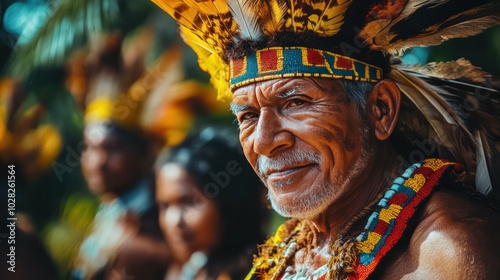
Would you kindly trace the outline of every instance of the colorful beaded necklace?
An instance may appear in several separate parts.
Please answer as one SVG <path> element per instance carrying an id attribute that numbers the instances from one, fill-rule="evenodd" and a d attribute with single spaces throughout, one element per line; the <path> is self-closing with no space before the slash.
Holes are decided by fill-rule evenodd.
<path id="1" fill-rule="evenodd" d="M 344 228 L 337 238 L 332 238 L 329 247 L 331 257 L 327 264 L 327 274 L 317 279 L 366 279 L 373 271 L 382 258 L 398 241 L 406 227 L 408 219 L 412 216 L 418 206 L 432 191 L 443 177 L 447 179 L 456 178 L 463 170 L 461 166 L 455 163 L 437 159 L 428 159 L 421 163 L 417 163 L 411 166 L 400 176 L 396 178 L 390 188 L 354 217 Z M 259 255 L 254 260 L 254 265 L 246 280 L 257 279 L 280 279 L 290 259 L 302 248 L 309 248 L 315 243 L 314 234 L 306 221 L 290 220 L 278 228 L 276 234 L 259 247 Z M 352 226 L 373 210 L 363 231 L 355 238 L 348 234 Z M 446 172 L 451 172 L 454 176 L 443 176 Z"/>

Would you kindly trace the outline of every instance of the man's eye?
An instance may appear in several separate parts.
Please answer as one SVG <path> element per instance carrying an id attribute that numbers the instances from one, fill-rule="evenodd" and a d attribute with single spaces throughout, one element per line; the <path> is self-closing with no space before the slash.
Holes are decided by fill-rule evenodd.
<path id="1" fill-rule="evenodd" d="M 239 121 L 240 123 L 247 120 L 251 120 L 258 117 L 258 114 L 257 114 L 253 112 L 247 112 L 242 114 L 241 114 L 239 118 Z"/>
<path id="2" fill-rule="evenodd" d="M 289 99 L 288 105 L 289 103 L 289 107 L 294 107 L 302 105 L 306 103 L 306 101 L 302 99 L 291 99 L 290 101 Z"/>

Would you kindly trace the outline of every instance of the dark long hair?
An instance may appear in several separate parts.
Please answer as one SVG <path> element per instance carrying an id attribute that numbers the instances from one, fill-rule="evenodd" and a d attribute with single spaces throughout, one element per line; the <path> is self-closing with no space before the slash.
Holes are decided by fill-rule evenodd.
<path id="1" fill-rule="evenodd" d="M 169 163 L 174 163 L 182 166 L 196 182 L 199 189 L 206 197 L 215 201 L 219 209 L 223 226 L 220 246 L 210 255 L 213 257 L 226 257 L 242 251 L 250 246 L 254 247 L 263 240 L 263 230 L 267 215 L 267 211 L 264 205 L 265 196 L 263 195 L 264 187 L 244 156 L 239 142 L 236 137 L 227 130 L 215 127 L 206 127 L 198 132 L 190 135 L 180 144 L 170 149 L 157 161 L 157 170 Z"/>

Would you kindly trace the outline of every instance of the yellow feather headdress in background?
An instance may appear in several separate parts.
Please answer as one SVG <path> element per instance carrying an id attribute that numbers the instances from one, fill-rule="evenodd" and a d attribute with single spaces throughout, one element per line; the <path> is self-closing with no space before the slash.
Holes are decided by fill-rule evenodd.
<path id="1" fill-rule="evenodd" d="M 95 124 L 110 123 L 140 138 L 149 138 L 159 145 L 171 146 L 180 143 L 189 132 L 200 110 L 207 114 L 214 112 L 215 94 L 213 88 L 195 81 L 184 81 L 184 70 L 182 66 L 182 48 L 177 45 L 163 51 L 159 58 L 150 67 L 146 67 L 145 56 L 150 50 L 152 35 L 148 28 L 144 28 L 126 43 L 118 36 L 114 34 L 108 34 L 97 38 L 95 50 L 88 54 L 86 66 L 88 74 L 85 79 L 84 94 L 79 89 L 75 92 L 80 99 L 86 99 L 84 111 L 85 124 L 89 127 Z M 76 82 L 71 76 L 68 81 Z M 74 63 L 83 64 L 76 59 Z M 79 88 L 72 86 L 68 88 Z"/>
<path id="2" fill-rule="evenodd" d="M 34 180 L 50 168 L 51 164 L 59 154 L 63 145 L 63 139 L 59 130 L 55 125 L 44 122 L 43 120 L 47 112 L 47 106 L 41 102 L 31 106 L 27 98 L 28 93 L 19 81 L 12 79 L 0 79 L 0 161 L 5 163 L 14 164 L 18 164 L 22 173 L 30 181 Z"/>

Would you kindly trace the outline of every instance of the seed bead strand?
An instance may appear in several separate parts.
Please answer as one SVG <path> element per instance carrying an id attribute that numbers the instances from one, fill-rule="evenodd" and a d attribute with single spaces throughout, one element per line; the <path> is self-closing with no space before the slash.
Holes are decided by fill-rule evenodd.
<path id="1" fill-rule="evenodd" d="M 372 202 L 350 220 L 341 232 L 336 239 L 331 238 L 329 246 L 331 256 L 327 265 L 328 270 L 326 280 L 334 280 L 346 279 L 348 274 L 353 273 L 358 252 L 356 244 L 356 239 L 348 234 L 352 227 L 356 223 L 372 211 L 373 207 L 383 198 L 386 190 L 378 195 Z"/>

